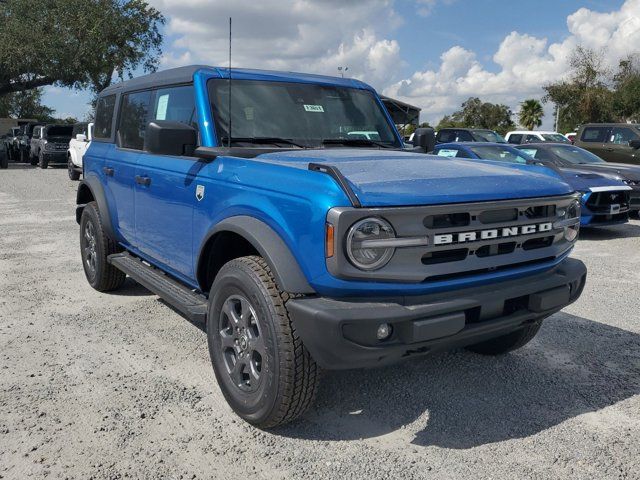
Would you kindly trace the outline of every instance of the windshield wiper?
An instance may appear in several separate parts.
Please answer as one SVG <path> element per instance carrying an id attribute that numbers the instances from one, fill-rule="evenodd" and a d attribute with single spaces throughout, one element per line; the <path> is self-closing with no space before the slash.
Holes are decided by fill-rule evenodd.
<path id="1" fill-rule="evenodd" d="M 370 146 L 374 145 L 383 148 L 393 148 L 395 146 L 384 143 L 368 139 L 362 138 L 327 138 L 322 140 L 322 145 L 344 145 L 351 146 Z"/>
<path id="2" fill-rule="evenodd" d="M 301 148 L 306 148 L 304 145 L 297 143 L 290 139 L 283 138 L 277 137 L 231 137 L 231 143 L 242 142 L 256 144 L 271 144 L 275 145 L 279 144 L 283 144 L 295 146 Z M 222 137 L 221 140 L 222 145 L 227 145 L 229 138 L 227 137 Z"/>

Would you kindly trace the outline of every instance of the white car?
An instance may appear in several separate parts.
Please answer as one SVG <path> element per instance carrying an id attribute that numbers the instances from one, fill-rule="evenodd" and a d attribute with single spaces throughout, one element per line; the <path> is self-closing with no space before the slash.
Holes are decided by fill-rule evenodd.
<path id="1" fill-rule="evenodd" d="M 93 123 L 78 123 L 74 125 L 71 142 L 69 143 L 68 156 L 68 172 L 70 180 L 79 180 L 80 176 L 82 173 L 83 157 L 89 146 L 92 139 L 93 129 Z"/>
<path id="2" fill-rule="evenodd" d="M 517 131 L 508 132 L 505 137 L 508 143 L 513 144 L 542 143 L 546 142 L 563 143 L 571 143 L 568 138 L 560 133 L 552 131 L 533 131 L 519 130 Z"/>

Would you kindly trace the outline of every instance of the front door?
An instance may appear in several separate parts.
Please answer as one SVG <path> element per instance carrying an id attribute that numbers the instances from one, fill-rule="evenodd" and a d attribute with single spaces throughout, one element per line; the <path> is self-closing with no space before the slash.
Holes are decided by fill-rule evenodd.
<path id="1" fill-rule="evenodd" d="M 636 164 L 640 164 L 640 152 L 629 145 L 629 142 L 633 140 L 640 140 L 640 136 L 637 131 L 630 127 L 616 126 L 610 132 L 606 146 L 607 153 L 609 157 L 607 161 Z"/>

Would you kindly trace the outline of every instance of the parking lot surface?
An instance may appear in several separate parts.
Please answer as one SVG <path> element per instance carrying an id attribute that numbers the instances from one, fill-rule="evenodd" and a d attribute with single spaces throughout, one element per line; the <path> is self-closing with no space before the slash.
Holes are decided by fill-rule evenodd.
<path id="1" fill-rule="evenodd" d="M 574 254 L 588 265 L 589 278 L 580 301 L 548 319 L 535 340 L 519 351 L 500 357 L 484 357 L 461 350 L 378 369 L 326 373 L 315 408 L 299 421 L 265 433 L 240 421 L 229 409 L 216 384 L 201 327 L 188 322 L 150 292 L 130 281 L 119 291 L 103 295 L 88 287 L 80 261 L 74 203 L 77 184 L 68 180 L 66 169 L 41 170 L 12 164 L 0 174 L 0 478 L 347 478 L 640 478 L 640 222 L 582 233 Z"/>

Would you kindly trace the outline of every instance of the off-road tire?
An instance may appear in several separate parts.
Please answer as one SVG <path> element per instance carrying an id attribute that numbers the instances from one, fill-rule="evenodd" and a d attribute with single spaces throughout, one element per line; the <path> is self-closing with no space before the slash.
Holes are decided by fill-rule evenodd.
<path id="1" fill-rule="evenodd" d="M 8 167 L 8 157 L 6 152 L 4 148 L 0 148 L 0 169 L 7 169 Z"/>
<path id="2" fill-rule="evenodd" d="M 71 160 L 71 158 L 68 158 L 68 175 L 70 180 L 74 181 L 78 181 L 80 177 L 80 172 L 77 172 L 74 168 L 74 166 Z"/>
<path id="3" fill-rule="evenodd" d="M 121 287 L 127 277 L 124 273 L 108 263 L 107 257 L 112 254 L 118 253 L 121 251 L 114 240 L 110 238 L 104 230 L 100 214 L 96 202 L 90 202 L 84 208 L 82 214 L 80 224 L 80 246 L 82 263 L 88 283 L 95 289 L 102 292 L 111 291 Z M 91 241 L 87 234 L 87 227 L 90 223 L 93 234 L 93 252 L 95 255 L 95 259 L 93 271 L 89 265 L 91 263 L 88 259 L 88 253 L 87 249 L 91 248 Z"/>
<path id="4" fill-rule="evenodd" d="M 48 161 L 41 152 L 39 155 L 39 157 L 38 164 L 41 169 L 44 169 L 48 168 Z"/>
<path id="5" fill-rule="evenodd" d="M 505 335 L 501 336 L 476 344 L 468 346 L 467 349 L 476 353 L 487 355 L 498 355 L 505 354 L 514 350 L 521 348 L 533 339 L 539 330 L 542 324 L 542 319 L 537 321 L 518 330 Z"/>
<path id="6" fill-rule="evenodd" d="M 303 414 L 314 402 L 320 380 L 320 370 L 300 339 L 285 307 L 290 295 L 279 289 L 269 267 L 262 257 L 254 256 L 236 258 L 224 265 L 216 276 L 209 298 L 209 313 L 207 321 L 207 334 L 210 355 L 216 377 L 222 393 L 233 410 L 246 421 L 260 428 L 270 428 L 293 420 Z M 260 379 L 256 382 L 255 391 L 246 391 L 246 384 L 234 382 L 232 374 L 228 370 L 229 355 L 234 356 L 237 347 L 222 346 L 223 309 L 226 303 L 239 296 L 247 300 L 255 316 L 254 332 L 258 326 L 264 347 L 265 358 L 261 359 Z M 250 354 L 253 359 L 253 350 Z"/>

